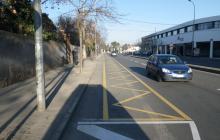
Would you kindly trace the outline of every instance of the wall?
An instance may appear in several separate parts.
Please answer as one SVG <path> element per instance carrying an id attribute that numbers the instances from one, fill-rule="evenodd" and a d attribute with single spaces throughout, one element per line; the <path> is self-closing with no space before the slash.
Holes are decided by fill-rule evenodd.
<path id="1" fill-rule="evenodd" d="M 3 31 L 0 30 L 0 88 L 29 78 L 34 76 L 35 74 L 35 60 L 34 41 L 33 39 L 19 35 Z M 53 41 L 48 41 L 50 42 L 45 42 L 43 43 L 44 53 L 45 71 L 47 71 L 54 68 L 59 67 L 63 65 L 63 59 L 65 55 L 65 46 L 64 44 Z"/>

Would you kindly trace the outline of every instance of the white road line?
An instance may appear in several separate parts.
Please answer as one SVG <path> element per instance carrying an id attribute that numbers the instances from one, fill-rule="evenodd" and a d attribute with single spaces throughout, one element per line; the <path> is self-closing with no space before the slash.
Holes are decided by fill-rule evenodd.
<path id="1" fill-rule="evenodd" d="M 193 140 L 201 140 L 198 130 L 195 123 L 192 121 L 189 122 L 189 123 L 191 130 L 193 138 Z"/>
<path id="2" fill-rule="evenodd" d="M 132 140 L 132 139 L 119 134 L 103 128 L 95 125 L 78 125 L 77 129 L 85 133 L 98 139 L 105 140 Z"/>
<path id="3" fill-rule="evenodd" d="M 115 125 L 130 124 L 189 124 L 192 134 L 193 140 L 201 140 L 198 130 L 195 123 L 193 122 L 195 121 L 154 121 L 156 122 L 152 121 L 153 122 L 149 121 L 112 121 L 104 122 L 101 121 L 97 122 L 78 122 L 79 127 L 81 125 Z"/>
<path id="4" fill-rule="evenodd" d="M 220 89 L 218 89 L 216 90 L 220 91 Z"/>
<path id="5" fill-rule="evenodd" d="M 192 121 L 99 121 L 97 122 L 78 122 L 78 125 L 106 125 L 104 124 L 108 125 L 112 125 L 117 124 L 115 125 L 120 124 L 190 124 L 188 123 Z"/>

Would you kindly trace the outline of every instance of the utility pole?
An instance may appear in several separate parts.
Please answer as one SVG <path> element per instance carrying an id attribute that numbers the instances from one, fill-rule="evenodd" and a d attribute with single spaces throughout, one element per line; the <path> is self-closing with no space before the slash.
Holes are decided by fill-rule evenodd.
<path id="1" fill-rule="evenodd" d="M 85 35 L 84 26 L 84 5 L 82 5 L 83 7 L 79 9 L 79 13 L 78 24 L 79 33 L 80 45 L 80 74 L 83 70 L 83 53 L 84 39 L 84 33 Z M 79 7 L 81 7 L 81 3 L 82 3 L 84 2 L 80 2 L 83 0 L 79 0 Z M 81 9 L 83 10 L 80 10 Z"/>
<path id="2" fill-rule="evenodd" d="M 45 88 L 44 65 L 43 52 L 42 35 L 42 17 L 41 4 L 41 0 L 34 0 L 34 5 L 33 5 L 35 13 L 34 12 L 34 17 L 35 35 L 35 60 L 36 78 L 36 85 L 37 99 L 37 103 L 38 111 L 45 111 L 46 107 L 45 98 Z"/>
<path id="3" fill-rule="evenodd" d="M 187 0 L 192 3 L 193 7 L 193 23 L 192 28 L 193 26 L 192 39 L 192 56 L 196 55 L 194 54 L 194 50 L 196 47 L 195 43 L 196 45 L 195 38 L 195 14 L 196 12 L 195 7 L 196 9 L 194 1 L 190 0 Z"/>

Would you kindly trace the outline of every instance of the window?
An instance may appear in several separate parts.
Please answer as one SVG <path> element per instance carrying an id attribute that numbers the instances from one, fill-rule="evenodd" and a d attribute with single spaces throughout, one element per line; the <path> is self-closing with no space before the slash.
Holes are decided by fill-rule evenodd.
<path id="1" fill-rule="evenodd" d="M 188 26 L 187 28 L 187 32 L 192 32 L 193 30 L 193 26 Z"/>
<path id="2" fill-rule="evenodd" d="M 179 32 L 180 34 L 185 33 L 185 29 L 184 28 L 180 28 L 182 29 L 179 29 Z"/>
<path id="3" fill-rule="evenodd" d="M 220 28 L 220 21 L 216 21 L 215 23 L 214 21 L 214 28 Z"/>
<path id="4" fill-rule="evenodd" d="M 173 34 L 170 32 L 168 32 L 168 36 L 171 36 Z"/>
<path id="5" fill-rule="evenodd" d="M 212 22 L 208 22 L 206 23 L 198 24 L 197 29 L 199 30 L 212 29 L 213 27 L 213 23 Z"/>
<path id="6" fill-rule="evenodd" d="M 173 30 L 173 35 L 177 35 L 178 33 L 176 29 L 174 32 Z"/>
<path id="7" fill-rule="evenodd" d="M 162 35 L 160 33 L 159 38 L 162 38 Z"/>
<path id="8" fill-rule="evenodd" d="M 164 32 L 163 37 L 166 37 L 166 33 L 165 34 Z"/>

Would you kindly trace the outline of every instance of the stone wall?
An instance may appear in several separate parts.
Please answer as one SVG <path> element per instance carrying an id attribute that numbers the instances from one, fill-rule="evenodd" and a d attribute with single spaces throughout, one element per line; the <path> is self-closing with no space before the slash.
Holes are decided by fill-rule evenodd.
<path id="1" fill-rule="evenodd" d="M 0 88 L 3 87 L 7 86 L 12 84 L 29 78 L 34 76 L 35 74 L 35 60 L 34 41 L 33 39 L 19 35 L 3 31 L 0 30 Z M 43 43 L 44 53 L 45 71 L 47 71 L 54 68 L 62 66 L 64 62 L 65 52 L 65 46 L 63 43 L 59 43 L 54 41 L 48 41 L 50 42 L 45 42 Z"/>

